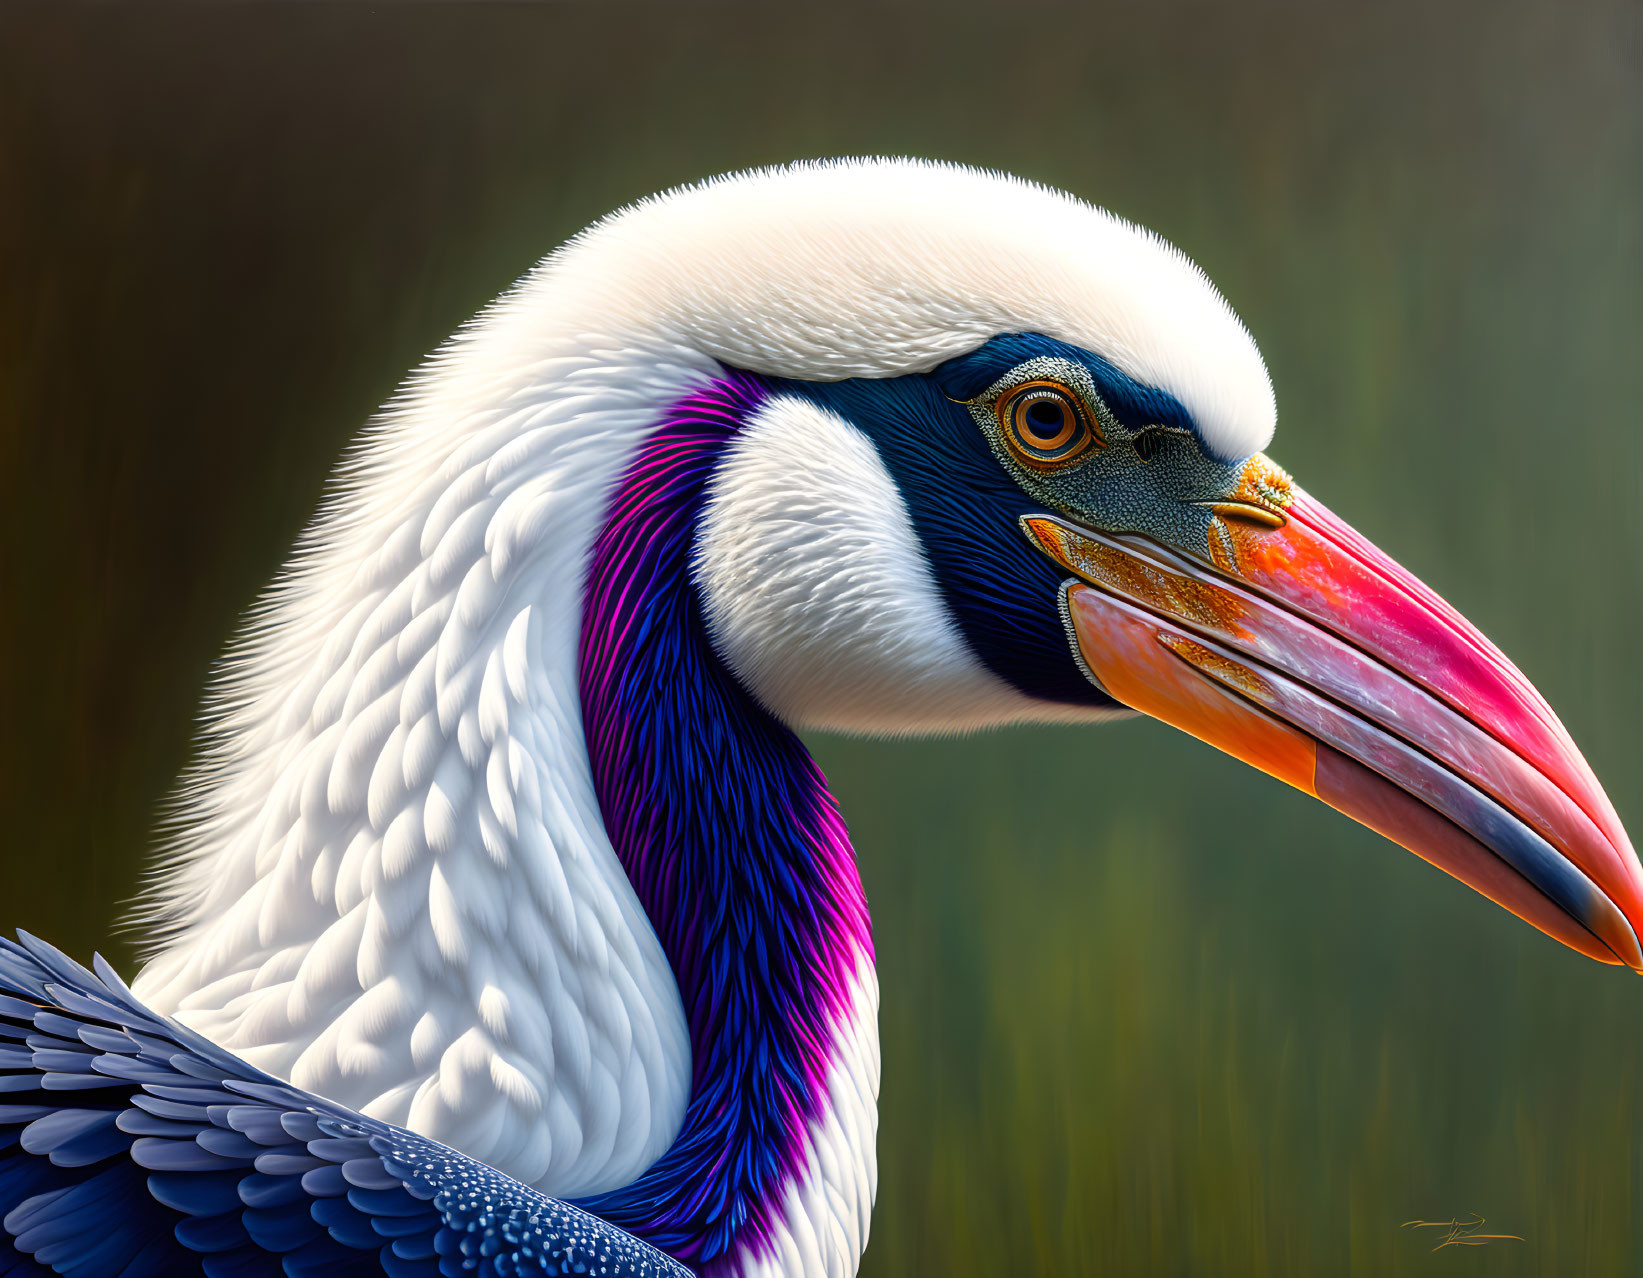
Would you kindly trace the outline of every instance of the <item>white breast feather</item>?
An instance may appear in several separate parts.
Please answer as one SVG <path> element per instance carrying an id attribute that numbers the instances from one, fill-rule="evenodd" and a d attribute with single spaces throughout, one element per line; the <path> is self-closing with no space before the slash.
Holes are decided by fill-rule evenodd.
<path id="1" fill-rule="evenodd" d="M 576 669 L 581 575 L 613 481 L 659 410 L 712 367 L 663 350 L 607 347 L 549 367 L 548 392 L 494 385 L 494 407 L 434 418 L 439 395 L 391 418 L 371 441 L 359 494 L 320 519 L 295 574 L 258 617 L 231 679 L 214 757 L 192 792 L 188 843 L 168 885 L 186 926 L 138 977 L 141 996 L 262 1067 L 345 1103 L 437 1137 L 562 1197 L 624 1185 L 665 1150 L 681 1123 L 690 1081 L 689 1037 L 672 972 L 603 831 L 582 739 Z M 598 376 L 592 400 L 562 390 Z"/>

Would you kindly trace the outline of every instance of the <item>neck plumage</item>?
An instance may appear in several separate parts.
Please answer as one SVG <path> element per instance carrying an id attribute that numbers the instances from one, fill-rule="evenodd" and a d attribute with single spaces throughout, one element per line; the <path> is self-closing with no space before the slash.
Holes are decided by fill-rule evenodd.
<path id="1" fill-rule="evenodd" d="M 690 570 L 694 526 L 725 443 L 763 398 L 752 380 L 728 377 L 678 403 L 632 464 L 592 557 L 581 644 L 582 701 L 594 779 L 611 839 L 671 961 L 689 1021 L 694 1063 L 692 1097 L 679 1138 L 665 1156 L 634 1184 L 584 1204 L 687 1261 L 701 1263 L 743 1251 L 767 1261 L 774 1273 L 851 1272 L 864 1242 L 872 1189 L 876 1045 L 870 1042 L 876 1001 L 867 910 L 851 846 L 825 781 L 796 737 L 755 703 L 712 653 Z"/>
<path id="2" fill-rule="evenodd" d="M 748 697 L 710 650 L 689 576 L 691 530 L 716 458 L 758 390 L 677 344 L 598 340 L 573 315 L 546 334 L 515 304 L 468 332 L 413 397 L 377 428 L 223 675 L 203 762 L 183 791 L 178 833 L 148 918 L 168 932 L 135 986 L 141 997 L 266 1069 L 359 1109 L 432 1135 L 558 1197 L 573 1197 L 712 1273 L 850 1275 L 864 1246 L 871 1199 L 877 1077 L 876 992 L 862 891 L 842 824 L 819 774 L 795 738 Z"/>

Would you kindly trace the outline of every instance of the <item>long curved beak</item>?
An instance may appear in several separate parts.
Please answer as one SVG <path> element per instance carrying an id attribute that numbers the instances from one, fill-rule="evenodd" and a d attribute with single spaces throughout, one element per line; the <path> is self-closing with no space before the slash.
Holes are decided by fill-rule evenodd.
<path id="1" fill-rule="evenodd" d="M 1570 947 L 1596 959 L 1643 972 L 1643 870 L 1602 787 L 1545 701 L 1502 653 L 1429 588 L 1257 456 L 1239 493 L 1250 500 L 1217 504 L 1210 539 L 1213 568 L 1142 536 L 1097 532 L 1054 517 L 1023 519 L 1028 537 L 1074 576 L 1063 588 L 1063 615 L 1086 671 L 1117 700 L 1188 732 L 1303 790 L 1408 848 Z"/>

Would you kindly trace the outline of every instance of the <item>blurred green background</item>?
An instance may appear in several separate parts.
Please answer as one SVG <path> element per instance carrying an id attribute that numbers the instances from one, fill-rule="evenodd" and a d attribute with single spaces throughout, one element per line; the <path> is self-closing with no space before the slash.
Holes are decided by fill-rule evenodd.
<path id="1" fill-rule="evenodd" d="M 998 166 L 1073 190 L 1163 232 L 1203 264 L 1258 336 L 1280 395 L 1278 457 L 1306 485 L 1434 584 L 1515 657 L 1563 715 L 1626 819 L 1643 824 L 1643 664 L 1643 19 L 1635 2 L 1330 5 L 1247 0 L 1232 6 L 791 9 L 735 6 L 0 6 L 0 914 L 86 956 L 98 946 L 129 966 L 132 942 L 114 929 L 141 866 L 157 804 L 184 759 L 207 666 L 306 518 L 342 445 L 412 364 L 559 240 L 618 203 L 716 170 L 823 154 L 896 151 Z M 875 914 L 884 1000 L 882 1179 L 865 1274 L 1618 1274 L 1643 1272 L 1643 983 L 1578 957 L 1346 819 L 1157 724 L 1135 724 L 919 744 L 815 743 L 854 830 Z M 1440 1251 L 1399 1223 L 1474 1212 L 1527 1241 Z"/>

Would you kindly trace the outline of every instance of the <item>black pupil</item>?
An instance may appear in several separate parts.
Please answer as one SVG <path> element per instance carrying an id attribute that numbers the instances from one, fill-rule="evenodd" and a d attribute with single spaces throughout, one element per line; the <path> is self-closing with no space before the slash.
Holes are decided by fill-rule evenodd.
<path id="1" fill-rule="evenodd" d="M 1027 418 L 1032 427 L 1043 436 L 1052 437 L 1061 431 L 1064 425 L 1066 408 L 1056 400 L 1042 399 L 1031 403 L 1027 410 Z"/>

